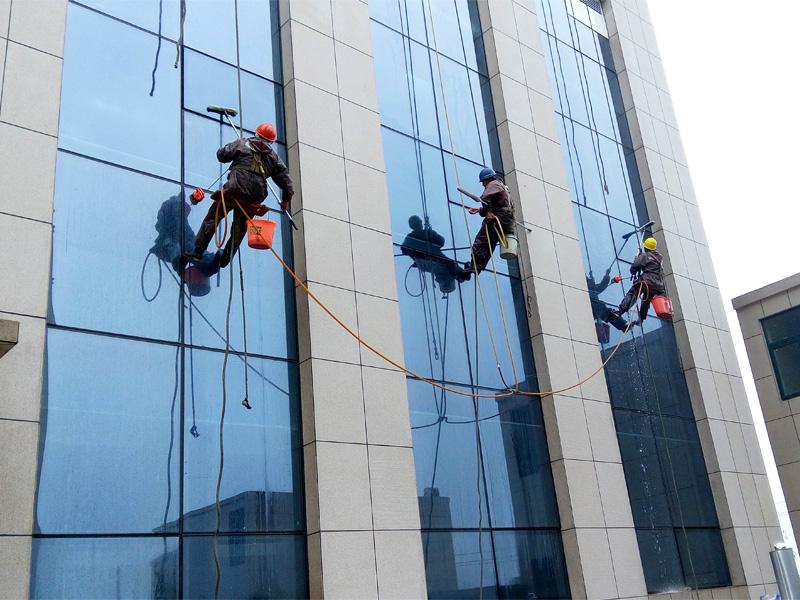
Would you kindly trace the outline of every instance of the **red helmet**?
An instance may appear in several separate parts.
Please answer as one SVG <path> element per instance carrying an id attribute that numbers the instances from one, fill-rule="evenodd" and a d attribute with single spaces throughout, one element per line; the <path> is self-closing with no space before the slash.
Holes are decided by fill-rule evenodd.
<path id="1" fill-rule="evenodd" d="M 277 138 L 277 133 L 276 129 L 274 125 L 270 123 L 261 123 L 256 129 L 256 134 L 260 137 L 270 142 L 275 142 Z"/>

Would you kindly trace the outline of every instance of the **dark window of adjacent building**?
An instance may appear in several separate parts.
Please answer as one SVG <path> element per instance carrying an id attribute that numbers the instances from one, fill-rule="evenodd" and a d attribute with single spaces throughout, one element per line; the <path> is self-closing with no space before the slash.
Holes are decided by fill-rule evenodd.
<path id="1" fill-rule="evenodd" d="M 783 400 L 788 400 L 800 396 L 800 306 L 788 310 L 761 320 L 767 346 L 780 393 Z"/>

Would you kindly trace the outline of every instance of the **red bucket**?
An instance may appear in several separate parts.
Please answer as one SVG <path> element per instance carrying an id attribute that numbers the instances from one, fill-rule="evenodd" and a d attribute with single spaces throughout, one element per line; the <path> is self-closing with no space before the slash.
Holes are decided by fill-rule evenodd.
<path id="1" fill-rule="evenodd" d="M 658 318 L 671 321 L 673 318 L 673 306 L 670 298 L 663 296 L 657 296 L 652 299 L 652 305 Z"/>
<path id="2" fill-rule="evenodd" d="M 203 274 L 197 266 L 191 265 L 183 271 L 183 280 L 187 287 L 191 296 L 204 296 L 210 292 L 211 287 L 209 278 Z"/>
<path id="3" fill-rule="evenodd" d="M 276 225 L 275 221 L 253 219 L 248 222 L 248 243 L 250 247 L 257 249 L 270 249 L 272 246 Z"/>

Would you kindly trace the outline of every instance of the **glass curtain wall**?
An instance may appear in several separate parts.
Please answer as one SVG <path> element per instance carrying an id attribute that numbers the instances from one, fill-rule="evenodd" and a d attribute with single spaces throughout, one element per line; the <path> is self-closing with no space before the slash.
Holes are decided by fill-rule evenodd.
<path id="1" fill-rule="evenodd" d="M 428 594 L 432 598 L 560 598 L 569 596 L 558 514 L 539 400 L 503 394 L 508 386 L 537 390 L 527 318 L 528 309 L 517 263 L 496 259 L 480 277 L 481 291 L 474 280 L 460 284 L 454 276 L 456 265 L 470 259 L 470 246 L 482 219 L 465 214 L 456 188 L 460 185 L 479 194 L 478 172 L 486 165 L 502 171 L 476 1 L 470 0 L 403 0 L 392 2 L 370 2 L 373 41 L 395 252 L 406 367 L 458 391 L 486 396 L 476 399 L 442 391 L 409 377 L 408 384 Z"/>
<path id="2" fill-rule="evenodd" d="M 652 311 L 642 327 L 633 326 L 618 352 L 605 369 L 646 581 L 649 593 L 730 585 L 730 581 L 720 531 L 685 378 L 682 371 L 672 324 L 658 319 Z M 538 0 L 540 33 L 548 65 L 560 131 L 560 140 L 570 180 L 574 213 L 579 226 L 588 287 L 602 356 L 604 360 L 620 342 L 623 333 L 605 320 L 627 291 L 630 264 L 638 251 L 639 238 L 633 236 L 626 242 L 624 236 L 649 221 L 628 127 L 602 15 L 578 0 Z M 619 285 L 608 280 L 619 272 L 624 278 Z"/>
<path id="3" fill-rule="evenodd" d="M 262 0 L 188 2 L 181 46 L 180 0 L 85 0 L 68 4 L 53 225 L 52 276 L 31 578 L 32 598 L 199 598 L 215 596 L 215 545 L 221 566 L 220 597 L 296 598 L 307 595 L 297 357 L 293 287 L 271 255 L 241 246 L 244 289 L 240 291 L 239 260 L 209 279 L 195 274 L 181 284 L 181 252 L 190 248 L 211 200 L 192 207 L 187 200 L 194 186 L 211 187 L 222 171 L 214 152 L 237 135 L 205 107 L 212 104 L 238 108 L 235 7 L 239 12 L 243 128 L 251 132 L 261 120 L 278 124 L 280 153 L 285 157 L 277 1 Z M 217 477 L 220 466 L 220 427 L 229 294 L 232 299 L 229 324 L 231 352 L 227 358 L 224 462 L 219 491 L 219 536 L 215 537 Z M 277 251 L 291 258 L 288 233 L 277 238 Z M 243 408 L 246 363 L 251 411 Z M 249 356 L 245 364 L 243 319 L 246 315 Z"/>

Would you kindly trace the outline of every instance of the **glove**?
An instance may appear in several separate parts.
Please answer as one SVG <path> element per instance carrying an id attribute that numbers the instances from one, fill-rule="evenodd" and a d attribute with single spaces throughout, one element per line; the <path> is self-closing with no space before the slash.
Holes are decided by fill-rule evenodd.
<path id="1" fill-rule="evenodd" d="M 269 210 L 268 206 L 263 205 L 259 205 L 255 210 L 254 212 L 254 216 L 262 216 L 266 214 Z"/>
<path id="2" fill-rule="evenodd" d="M 282 211 L 288 212 L 289 208 L 289 202 L 288 200 L 284 200 L 280 202 L 280 207 Z"/>
<path id="3" fill-rule="evenodd" d="M 481 209 L 477 207 L 473 207 L 468 209 L 469 213 L 473 215 L 478 213 L 480 210 Z"/>

